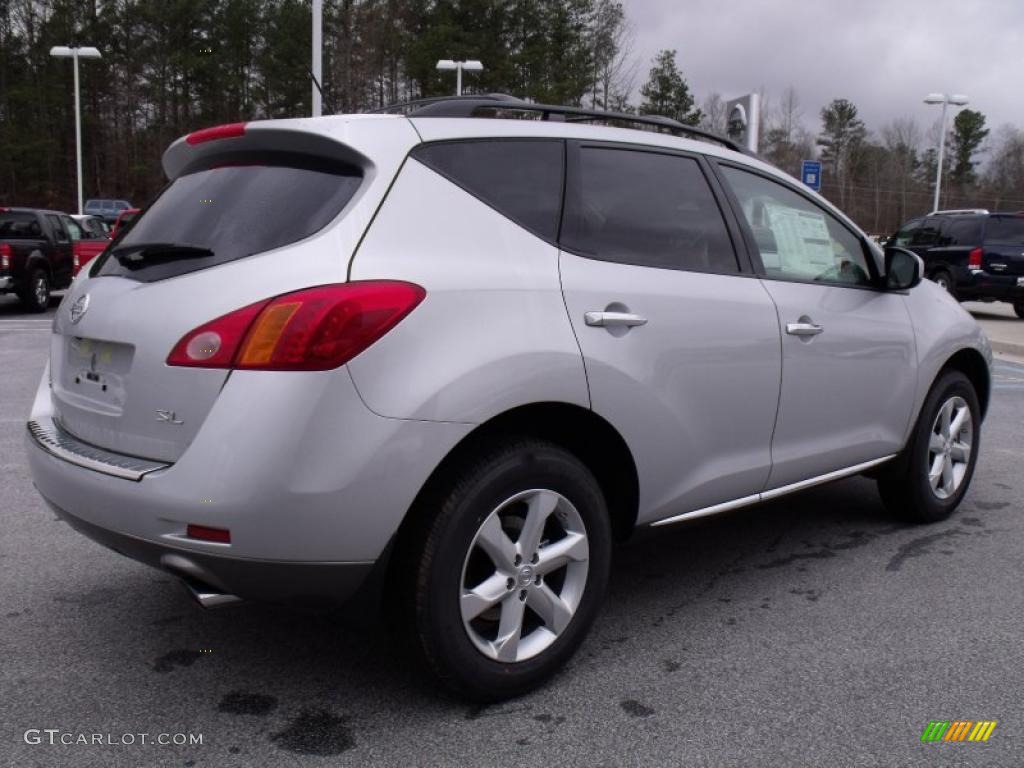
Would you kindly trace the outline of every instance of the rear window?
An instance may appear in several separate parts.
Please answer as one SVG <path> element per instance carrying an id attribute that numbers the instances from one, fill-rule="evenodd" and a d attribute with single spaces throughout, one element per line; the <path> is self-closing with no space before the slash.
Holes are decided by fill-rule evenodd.
<path id="1" fill-rule="evenodd" d="M 35 215 L 30 213 L 2 212 L 0 216 L 0 238 L 7 239 L 24 239 L 41 237 L 41 229 Z"/>
<path id="2" fill-rule="evenodd" d="M 564 144 L 561 140 L 494 140 L 488 139 L 424 145 L 414 150 L 413 156 L 520 225 L 543 238 L 552 241 L 557 238 L 561 208 Z"/>
<path id="3" fill-rule="evenodd" d="M 985 244 L 1001 245 L 1024 246 L 1024 217 L 992 216 L 987 222 Z"/>
<path id="4" fill-rule="evenodd" d="M 313 235 L 334 219 L 351 199 L 363 181 L 360 169 L 323 158 L 266 153 L 251 157 L 232 156 L 231 162 L 186 173 L 170 183 L 106 252 L 92 271 L 92 276 L 123 276 L 146 283 L 201 270 L 288 245 Z"/>

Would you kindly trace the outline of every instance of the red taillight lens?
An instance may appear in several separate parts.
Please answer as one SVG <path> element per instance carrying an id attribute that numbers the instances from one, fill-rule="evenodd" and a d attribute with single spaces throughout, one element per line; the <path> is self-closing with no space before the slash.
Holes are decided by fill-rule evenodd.
<path id="1" fill-rule="evenodd" d="M 225 315 L 186 334 L 175 346 L 167 360 L 167 365 L 264 370 L 326 370 L 338 367 L 362 352 L 396 325 L 424 299 L 426 293 L 419 285 L 395 281 L 369 281 L 316 287 L 280 296 Z"/>
<path id="2" fill-rule="evenodd" d="M 76 251 L 73 255 L 73 274 L 76 276 L 80 269 L 80 259 L 79 255 Z"/>
<path id="3" fill-rule="evenodd" d="M 195 524 L 188 524 L 186 530 L 186 535 L 190 538 L 219 543 L 230 544 L 231 540 L 230 531 L 227 529 L 221 529 Z"/>
<path id="4" fill-rule="evenodd" d="M 239 123 L 226 124 L 199 130 L 187 135 L 186 142 L 190 145 L 194 145 L 214 140 L 229 138 L 235 138 L 244 136 L 246 131 L 246 123 L 239 122 Z"/>
<path id="5" fill-rule="evenodd" d="M 972 250 L 969 255 L 968 267 L 972 269 L 982 269 L 982 261 L 983 249 L 979 247 Z"/>
<path id="6" fill-rule="evenodd" d="M 8 269 L 10 265 L 10 259 L 13 254 L 11 246 L 7 243 L 0 243 L 0 269 Z"/>

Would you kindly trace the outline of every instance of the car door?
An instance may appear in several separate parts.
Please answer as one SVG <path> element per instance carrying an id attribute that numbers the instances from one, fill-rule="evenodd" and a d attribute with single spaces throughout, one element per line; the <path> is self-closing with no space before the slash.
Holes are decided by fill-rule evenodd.
<path id="1" fill-rule="evenodd" d="M 704 160 L 697 156 L 629 146 L 571 143 L 567 157 L 566 205 L 560 241 L 560 271 L 566 306 L 583 355 L 593 410 L 616 427 L 632 451 L 639 475 L 639 524 L 695 512 L 755 495 L 763 486 L 770 470 L 770 440 L 777 406 L 780 371 L 779 329 L 773 303 L 748 264 L 741 268 L 725 216 L 714 193 Z"/>
<path id="2" fill-rule="evenodd" d="M 721 163 L 719 171 L 743 223 L 764 285 L 776 304 L 782 334 L 782 382 L 777 421 L 772 442 L 772 468 L 767 490 L 775 489 L 890 456 L 902 449 L 916 390 L 916 340 L 902 294 L 880 289 L 876 267 L 865 240 L 836 216 L 792 186 L 747 169 Z"/>
<path id="3" fill-rule="evenodd" d="M 69 286 L 73 276 L 73 244 L 71 235 L 65 227 L 61 217 L 56 214 L 46 214 L 45 216 L 52 232 L 54 247 L 50 261 L 52 289 L 59 289 Z"/>

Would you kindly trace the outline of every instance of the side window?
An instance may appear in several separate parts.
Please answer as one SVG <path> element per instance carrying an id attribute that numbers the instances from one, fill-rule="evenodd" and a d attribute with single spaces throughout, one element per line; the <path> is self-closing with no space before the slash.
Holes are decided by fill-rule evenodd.
<path id="1" fill-rule="evenodd" d="M 53 230 L 54 236 L 57 243 L 69 243 L 69 238 L 67 232 L 66 232 L 59 216 L 47 214 L 46 217 Z"/>
<path id="2" fill-rule="evenodd" d="M 915 219 L 903 225 L 894 237 L 890 244 L 899 247 L 905 247 L 911 244 L 914 235 L 920 228 L 923 222 L 923 219 Z"/>
<path id="3" fill-rule="evenodd" d="M 982 219 L 977 217 L 965 216 L 963 217 L 947 219 L 942 229 L 938 244 L 942 246 L 979 246 L 982 241 Z"/>
<path id="4" fill-rule="evenodd" d="M 731 274 L 738 272 L 736 255 L 721 212 L 697 160 L 689 157 L 630 149 L 581 148 L 578 173 L 568 200 L 561 244 L 566 248 L 595 259 L 652 267 Z"/>
<path id="5" fill-rule="evenodd" d="M 60 218 L 64 224 L 67 231 L 70 235 L 71 241 L 76 242 L 83 239 L 83 234 L 82 230 L 74 220 L 69 217 L 65 216 Z"/>
<path id="6" fill-rule="evenodd" d="M 932 218 L 926 220 L 921 228 L 915 233 L 910 245 L 917 247 L 928 247 L 935 246 L 939 240 L 939 233 L 941 225 L 941 219 Z"/>
<path id="7" fill-rule="evenodd" d="M 861 241 L 835 218 L 807 199 L 783 185 L 753 173 L 723 166 L 722 170 L 740 205 L 753 234 L 767 276 L 804 281 L 818 281 L 854 285 L 870 285 L 872 281 Z"/>
<path id="8" fill-rule="evenodd" d="M 564 143 L 560 140 L 476 140 L 423 145 L 413 151 L 412 156 L 525 228 L 543 238 L 553 241 L 557 239 L 562 197 L 564 158 Z"/>

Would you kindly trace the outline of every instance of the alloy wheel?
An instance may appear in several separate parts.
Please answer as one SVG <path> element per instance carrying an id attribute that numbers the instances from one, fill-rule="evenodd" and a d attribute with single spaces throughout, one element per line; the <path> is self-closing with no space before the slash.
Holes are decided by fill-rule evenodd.
<path id="1" fill-rule="evenodd" d="M 939 409 L 934 422 L 929 439 L 928 454 L 928 474 L 930 486 L 934 494 L 940 499 L 947 499 L 954 495 L 960 487 L 966 475 L 971 456 L 973 437 L 973 422 L 970 409 L 966 401 L 961 396 L 953 396 L 946 400 Z"/>
<path id="2" fill-rule="evenodd" d="M 476 648 L 490 659 L 502 662 L 520 662 L 536 656 L 551 646 L 568 627 L 580 605 L 587 582 L 589 551 L 587 533 L 581 515 L 567 498 L 552 490 L 534 489 L 519 493 L 499 504 L 485 519 L 476 534 L 464 560 L 461 583 L 460 609 L 465 631 Z"/>

